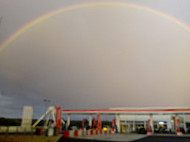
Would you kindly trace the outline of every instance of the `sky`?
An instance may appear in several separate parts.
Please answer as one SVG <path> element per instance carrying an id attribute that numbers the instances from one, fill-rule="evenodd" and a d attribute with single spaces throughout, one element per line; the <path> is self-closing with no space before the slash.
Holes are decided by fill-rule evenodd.
<path id="1" fill-rule="evenodd" d="M 141 9 L 112 5 L 97 6 L 79 8 L 60 13 L 41 22 L 30 28 L 21 34 L 4 49 L 0 53 L 0 116 L 11 117 L 20 117 L 23 105 L 33 105 L 36 117 L 42 113 L 49 105 L 59 105 L 63 108 L 81 108 L 85 109 L 90 108 L 133 107 L 189 107 L 190 93 L 190 55 L 189 57 L 190 49 L 190 32 L 172 21 L 156 14 Z M 55 10 L 69 6 L 89 2 L 96 2 L 92 0 L 45 0 L 0 0 L 0 44 L 22 27 L 35 19 Z M 111 2 L 122 2 L 136 4 L 158 10 L 168 15 L 172 16 L 190 26 L 190 0 L 133 0 L 113 1 Z M 98 2 L 110 2 L 106 0 L 104 1 L 98 0 Z M 50 102 L 44 102 L 43 99 L 50 100 Z"/>

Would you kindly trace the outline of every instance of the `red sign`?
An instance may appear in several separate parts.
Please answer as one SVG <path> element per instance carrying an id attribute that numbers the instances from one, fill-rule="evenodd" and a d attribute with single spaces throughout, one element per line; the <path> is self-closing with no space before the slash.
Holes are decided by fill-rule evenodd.
<path id="1" fill-rule="evenodd" d="M 102 128 L 101 129 L 102 126 L 101 122 L 101 118 L 100 114 L 97 114 L 97 127 L 100 131 Z"/>
<path id="2" fill-rule="evenodd" d="M 112 128 L 116 127 L 115 126 L 115 119 L 112 119 Z"/>
<path id="3" fill-rule="evenodd" d="M 174 126 L 177 132 L 178 129 L 180 129 L 180 122 L 179 118 L 175 118 L 174 125 Z"/>
<path id="4" fill-rule="evenodd" d="M 61 108 L 62 107 L 58 106 L 56 108 L 56 127 L 58 127 L 58 131 L 61 132 L 61 125 L 62 113 Z"/>
<path id="5" fill-rule="evenodd" d="M 152 121 L 150 119 L 146 122 L 148 123 L 148 128 L 147 133 L 151 133 L 152 131 Z"/>
<path id="6" fill-rule="evenodd" d="M 97 119 L 93 118 L 92 123 L 92 127 L 95 128 L 96 126 L 96 120 Z"/>

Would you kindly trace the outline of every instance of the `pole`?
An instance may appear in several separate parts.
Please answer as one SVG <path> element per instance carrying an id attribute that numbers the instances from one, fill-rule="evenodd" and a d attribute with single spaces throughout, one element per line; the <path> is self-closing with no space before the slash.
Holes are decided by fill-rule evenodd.
<path id="1" fill-rule="evenodd" d="M 118 114 L 116 114 L 116 122 L 118 133 L 120 133 L 120 115 Z"/>

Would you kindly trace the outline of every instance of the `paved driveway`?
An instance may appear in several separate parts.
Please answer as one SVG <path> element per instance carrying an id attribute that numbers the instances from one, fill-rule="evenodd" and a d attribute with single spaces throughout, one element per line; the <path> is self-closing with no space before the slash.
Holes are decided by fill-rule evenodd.
<path id="1" fill-rule="evenodd" d="M 147 135 L 137 134 L 113 134 L 109 135 L 94 135 L 92 136 L 78 137 L 83 139 L 87 140 L 85 139 L 91 140 L 95 140 L 110 141 L 115 141 L 128 142 L 139 139 L 146 137 L 147 137 Z"/>
<path id="2" fill-rule="evenodd" d="M 159 135 L 155 135 L 151 136 L 136 134 L 115 134 L 111 135 L 98 135 L 82 137 L 74 138 L 62 138 L 57 142 L 190 142 L 190 137 L 188 136 L 179 136 L 169 135 L 171 136 L 165 135 L 167 136 Z"/>
<path id="3" fill-rule="evenodd" d="M 186 137 L 176 136 L 151 136 L 138 140 L 132 141 L 135 142 L 190 142 L 190 137 Z"/>

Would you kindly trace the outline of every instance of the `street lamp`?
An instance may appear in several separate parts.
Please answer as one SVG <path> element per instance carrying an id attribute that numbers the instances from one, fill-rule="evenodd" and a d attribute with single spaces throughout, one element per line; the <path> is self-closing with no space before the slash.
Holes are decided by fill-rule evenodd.
<path id="1" fill-rule="evenodd" d="M 43 100 L 45 109 L 46 112 L 46 104 L 50 103 L 51 101 L 49 99 L 45 99 Z"/>
<path id="2" fill-rule="evenodd" d="M 43 102 L 44 102 L 44 110 L 45 110 L 45 116 L 47 117 L 46 115 L 48 114 L 46 114 L 47 112 L 46 111 L 47 111 L 47 108 L 46 108 L 48 103 L 52 102 L 49 99 L 43 99 Z M 47 122 L 47 120 L 45 121 L 45 117 L 44 117 L 44 126 L 46 126 L 48 122 Z M 47 118 L 46 119 L 47 119 Z"/>

